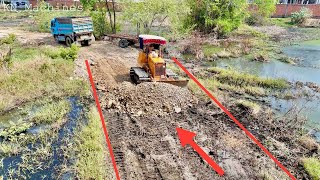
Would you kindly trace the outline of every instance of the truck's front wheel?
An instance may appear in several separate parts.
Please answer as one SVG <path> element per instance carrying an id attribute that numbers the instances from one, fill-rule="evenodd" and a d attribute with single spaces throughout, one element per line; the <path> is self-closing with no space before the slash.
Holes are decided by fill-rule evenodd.
<path id="1" fill-rule="evenodd" d="M 71 46 L 74 41 L 68 36 L 67 38 L 66 36 L 66 44 L 68 47 L 72 47 Z"/>

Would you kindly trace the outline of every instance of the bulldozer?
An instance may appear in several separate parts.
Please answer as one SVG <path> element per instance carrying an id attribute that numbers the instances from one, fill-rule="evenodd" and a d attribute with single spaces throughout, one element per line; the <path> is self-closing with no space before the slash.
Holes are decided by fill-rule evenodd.
<path id="1" fill-rule="evenodd" d="M 177 86 L 184 87 L 188 85 L 188 80 L 180 78 L 176 73 L 166 67 L 166 63 L 163 57 L 163 53 L 164 49 L 163 46 L 166 45 L 166 39 L 162 37 L 158 36 L 150 35 L 139 35 L 139 40 L 140 46 L 138 58 L 138 63 L 139 67 L 131 67 L 130 72 L 130 77 L 132 81 L 136 84 L 147 82 L 162 82 L 172 84 Z"/>

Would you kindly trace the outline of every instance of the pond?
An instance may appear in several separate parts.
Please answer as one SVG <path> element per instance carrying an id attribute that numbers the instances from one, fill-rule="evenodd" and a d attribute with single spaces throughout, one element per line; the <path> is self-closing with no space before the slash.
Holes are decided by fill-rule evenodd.
<path id="1" fill-rule="evenodd" d="M 281 62 L 277 60 L 272 60 L 268 63 L 253 61 L 246 59 L 242 58 L 232 59 L 222 59 L 214 62 L 211 65 L 224 68 L 231 68 L 239 71 L 257 75 L 261 77 L 284 78 L 293 83 L 299 81 L 304 83 L 311 82 L 315 83 L 320 87 L 320 41 L 310 41 L 283 48 L 283 52 L 288 56 L 300 59 L 300 61 L 297 65 L 293 65 Z M 310 100 L 303 99 L 293 100 L 288 100 L 278 99 L 273 97 L 269 97 L 268 100 L 273 108 L 281 111 L 279 112 L 285 112 L 289 110 L 294 104 L 304 109 L 304 115 L 306 115 L 308 119 L 307 126 L 313 128 L 320 129 L 320 100 L 316 97 L 320 97 L 319 92 L 318 94 L 314 93 L 315 97 Z M 315 132 L 316 136 L 318 137 L 318 141 L 320 141 L 319 132 Z"/>

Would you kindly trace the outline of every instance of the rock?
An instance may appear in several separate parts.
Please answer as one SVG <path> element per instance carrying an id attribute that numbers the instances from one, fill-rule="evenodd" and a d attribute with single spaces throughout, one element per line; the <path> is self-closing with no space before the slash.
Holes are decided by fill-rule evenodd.
<path id="1" fill-rule="evenodd" d="M 248 179 L 246 172 L 239 161 L 231 159 L 225 159 L 221 165 L 222 168 L 225 172 L 227 176 L 233 179 Z"/>
<path id="2" fill-rule="evenodd" d="M 303 86 L 303 82 L 297 81 L 296 84 L 297 89 L 298 88 L 302 88 Z"/>
<path id="3" fill-rule="evenodd" d="M 181 108 L 179 107 L 175 107 L 174 110 L 176 113 L 180 113 L 181 112 Z"/>
<path id="4" fill-rule="evenodd" d="M 312 89 L 317 89 L 318 87 L 319 86 L 315 83 L 311 82 L 307 82 L 306 85 L 308 87 Z"/>
<path id="5" fill-rule="evenodd" d="M 141 116 L 143 113 L 141 110 L 137 112 L 137 116 Z"/>
<path id="6" fill-rule="evenodd" d="M 96 64 L 93 60 L 89 60 L 89 64 L 92 66 L 95 66 Z"/>
<path id="7" fill-rule="evenodd" d="M 112 108 L 116 106 L 116 101 L 112 100 L 109 100 L 107 106 L 108 109 Z"/>

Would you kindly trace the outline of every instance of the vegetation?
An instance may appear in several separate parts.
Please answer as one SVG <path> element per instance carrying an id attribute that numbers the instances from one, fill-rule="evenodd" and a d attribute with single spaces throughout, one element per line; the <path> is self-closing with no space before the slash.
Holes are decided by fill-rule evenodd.
<path id="1" fill-rule="evenodd" d="M 0 39 L 0 45 L 5 44 L 13 44 L 14 43 L 16 39 L 16 35 L 14 34 L 9 34 L 8 36 L 2 39 Z"/>
<path id="2" fill-rule="evenodd" d="M 259 113 L 259 112 L 261 108 L 259 105 L 253 102 L 245 100 L 239 100 L 236 102 L 237 106 L 244 108 L 247 108 L 252 114 L 256 114 Z"/>
<path id="3" fill-rule="evenodd" d="M 314 157 L 310 158 L 305 158 L 301 161 L 303 161 L 303 165 L 306 170 L 311 177 L 315 180 L 319 180 L 320 178 L 320 160 L 317 158 Z"/>
<path id="4" fill-rule="evenodd" d="M 75 138 L 76 148 L 75 146 L 77 157 L 78 157 L 74 167 L 77 173 L 77 177 L 80 179 L 106 179 L 108 174 L 110 173 L 110 170 L 106 168 L 107 164 L 105 155 L 106 149 L 105 142 L 103 136 L 99 115 L 96 108 L 92 107 L 89 112 L 88 125 L 83 125 L 81 130 L 75 134 Z"/>
<path id="5" fill-rule="evenodd" d="M 185 27 L 194 27 L 199 30 L 203 32 L 208 33 L 214 32 L 218 33 L 218 36 L 221 37 L 225 35 L 238 28 L 245 18 L 246 17 L 247 1 L 245 0 L 239 0 L 235 1 L 231 0 L 226 0 L 216 1 L 206 0 L 200 1 L 188 0 L 188 3 L 191 9 L 191 14 L 187 18 L 185 22 Z"/>
<path id="6" fill-rule="evenodd" d="M 208 69 L 208 71 L 217 74 L 217 79 L 222 82 L 230 83 L 234 85 L 243 86 L 249 85 L 254 86 L 259 86 L 267 88 L 288 88 L 289 86 L 288 82 L 286 80 L 282 79 L 277 79 L 263 78 L 250 74 L 245 73 L 241 73 L 228 69 L 230 70 L 214 67 Z"/>
<path id="7" fill-rule="evenodd" d="M 63 101 L 53 102 L 48 102 L 41 107 L 33 116 L 32 121 L 37 124 L 39 125 L 42 124 L 52 124 L 52 123 L 61 121 L 62 118 L 64 118 L 65 114 L 70 111 L 70 103 L 66 100 L 61 100 Z"/>
<path id="8" fill-rule="evenodd" d="M 168 0 L 157 1 L 155 0 L 146 0 L 142 2 L 137 3 L 136 1 L 132 0 L 124 0 L 124 8 L 122 16 L 123 19 L 131 23 L 134 28 L 138 25 L 142 28 L 143 33 L 147 33 L 147 34 L 151 33 L 151 29 L 154 25 L 156 23 L 160 24 L 160 26 L 166 25 L 169 26 L 170 34 L 171 32 L 173 37 L 184 31 L 183 25 L 180 21 L 187 15 L 188 9 L 189 9 L 184 0 L 174 0 L 176 1 Z"/>
<path id="9" fill-rule="evenodd" d="M 86 95 L 88 86 L 87 83 L 82 80 L 72 78 L 75 65 L 72 61 L 76 56 L 77 50 L 75 46 L 65 49 L 42 47 L 35 49 L 29 50 L 29 54 L 23 62 L 22 61 L 18 62 L 20 56 L 23 56 L 24 47 L 17 45 L 21 51 L 13 51 L 13 65 L 11 69 L 11 73 L 6 75 L 5 74 L 0 77 L 0 111 L 2 111 L 13 106 L 19 102 L 26 102 L 45 94 L 50 97 L 59 97 L 69 95 Z"/>
<path id="10" fill-rule="evenodd" d="M 289 28 L 294 26 L 292 22 L 291 23 L 291 18 L 270 18 L 270 22 L 272 25 L 281 26 L 279 27 Z"/>
<path id="11" fill-rule="evenodd" d="M 211 56 L 220 52 L 224 49 L 223 48 L 215 46 L 208 44 L 204 44 L 203 46 L 202 44 L 202 49 L 205 57 L 211 57 Z"/>
<path id="12" fill-rule="evenodd" d="M 300 11 L 292 13 L 291 17 L 291 21 L 293 24 L 302 25 L 308 18 L 312 17 L 312 13 L 309 8 L 303 7 Z"/>
<path id="13" fill-rule="evenodd" d="M 246 21 L 249 25 L 264 24 L 267 20 L 268 17 L 269 19 L 274 12 L 275 12 L 276 8 L 276 4 L 274 0 L 254 0 L 252 5 L 253 5 L 254 8 L 251 10 L 250 15 L 246 20 Z"/>

